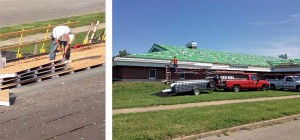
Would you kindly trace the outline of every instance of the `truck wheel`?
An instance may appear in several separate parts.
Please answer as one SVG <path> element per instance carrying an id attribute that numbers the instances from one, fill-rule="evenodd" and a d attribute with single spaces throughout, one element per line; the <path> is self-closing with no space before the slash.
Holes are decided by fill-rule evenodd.
<path id="1" fill-rule="evenodd" d="M 276 90 L 276 88 L 274 84 L 273 84 L 271 85 L 270 86 L 271 91 L 272 90 Z"/>
<path id="2" fill-rule="evenodd" d="M 262 90 L 263 91 L 268 91 L 269 87 L 268 85 L 263 85 Z"/>
<path id="3" fill-rule="evenodd" d="M 194 95 L 198 95 L 202 92 L 197 88 L 196 88 L 193 90 L 194 94 Z"/>
<path id="4" fill-rule="evenodd" d="M 239 92 L 240 90 L 240 86 L 238 85 L 234 85 L 233 88 L 234 92 Z"/>
<path id="5" fill-rule="evenodd" d="M 300 86 L 297 86 L 296 91 L 299 92 L 300 92 Z"/>

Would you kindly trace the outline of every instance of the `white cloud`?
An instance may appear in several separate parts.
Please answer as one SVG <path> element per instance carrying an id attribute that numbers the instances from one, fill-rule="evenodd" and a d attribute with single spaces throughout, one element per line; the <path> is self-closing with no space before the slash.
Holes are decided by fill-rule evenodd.
<path id="1" fill-rule="evenodd" d="M 288 15 L 290 16 L 286 19 L 285 19 L 278 21 L 262 21 L 251 23 L 248 24 L 255 26 L 272 25 L 281 25 L 293 23 L 299 24 L 300 22 L 300 14 L 294 14 L 292 15 Z"/>
<path id="2" fill-rule="evenodd" d="M 300 59 L 300 34 L 299 36 L 281 37 L 273 38 L 272 40 L 266 41 L 257 41 L 253 42 L 254 44 L 254 46 L 259 46 L 261 47 L 256 47 L 249 50 L 253 54 L 255 54 L 267 56 L 272 56 L 276 57 L 281 54 L 285 54 L 286 53 L 290 58 L 295 59 L 297 58 Z"/>
<path id="3" fill-rule="evenodd" d="M 294 21 L 296 20 L 290 19 L 289 20 L 277 21 L 263 22 L 265 21 L 261 22 L 251 23 L 250 24 L 255 26 L 270 25 L 281 25 L 293 22 Z"/>
<path id="4" fill-rule="evenodd" d="M 294 14 L 289 16 L 292 17 L 296 18 L 300 17 L 300 14 Z"/>
<path id="5" fill-rule="evenodd" d="M 289 19 L 280 21 L 276 21 L 264 22 L 265 21 L 261 22 L 251 23 L 249 24 L 255 26 L 270 25 L 282 25 L 286 24 L 293 23 L 299 24 L 300 23 L 300 19 L 299 19 L 293 18 L 295 19 Z"/>

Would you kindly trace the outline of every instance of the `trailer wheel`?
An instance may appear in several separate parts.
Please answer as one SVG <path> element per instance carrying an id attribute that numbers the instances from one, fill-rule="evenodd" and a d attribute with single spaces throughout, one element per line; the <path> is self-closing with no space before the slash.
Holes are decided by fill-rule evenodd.
<path id="1" fill-rule="evenodd" d="M 271 84 L 270 87 L 271 90 L 276 90 L 276 88 L 274 84 Z"/>
<path id="2" fill-rule="evenodd" d="M 268 85 L 263 85 L 262 90 L 263 91 L 268 91 L 269 87 Z"/>
<path id="3" fill-rule="evenodd" d="M 202 92 L 198 89 L 200 88 L 196 88 L 193 90 L 194 94 L 194 95 L 198 95 Z"/>
<path id="4" fill-rule="evenodd" d="M 240 90 L 240 86 L 238 85 L 234 85 L 233 88 L 234 92 L 239 92 Z"/>
<path id="5" fill-rule="evenodd" d="M 213 89 L 216 87 L 216 82 L 212 80 L 210 81 L 209 82 L 209 87 Z"/>

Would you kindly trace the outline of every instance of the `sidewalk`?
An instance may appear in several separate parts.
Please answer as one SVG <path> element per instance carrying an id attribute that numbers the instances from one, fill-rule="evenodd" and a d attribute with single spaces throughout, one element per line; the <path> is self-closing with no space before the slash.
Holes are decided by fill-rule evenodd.
<path id="1" fill-rule="evenodd" d="M 40 34 L 31 35 L 23 37 L 23 43 L 28 42 L 30 42 L 44 39 L 45 33 L 38 33 Z M 21 38 L 12 38 L 14 39 L 9 39 L 4 41 L 0 41 L 0 47 L 14 45 L 19 43 L 19 39 Z M 86 25 L 86 26 L 77 27 L 75 28 L 71 28 L 74 33 L 87 32 L 89 28 L 90 25 Z M 106 24 L 104 23 L 100 23 L 98 27 L 98 29 L 101 29 L 106 27 Z M 48 39 L 50 36 L 51 32 L 48 33 Z"/>
<path id="2" fill-rule="evenodd" d="M 246 99 L 231 100 L 213 101 L 208 102 L 190 103 L 184 104 L 168 105 L 164 105 L 149 107 L 132 108 L 118 109 L 114 109 L 113 111 L 113 115 L 120 114 L 133 113 L 146 112 L 164 110 L 169 110 L 185 108 L 199 107 L 215 105 L 220 105 L 238 103 L 244 103 L 261 101 L 265 101 L 276 100 L 285 99 L 300 98 L 300 95 L 293 95 L 295 96 L 290 96 L 272 97 L 266 97 L 262 98 Z"/>
<path id="3" fill-rule="evenodd" d="M 232 132 L 227 136 L 223 135 L 206 137 L 207 138 L 199 139 L 200 140 L 239 140 L 243 139 L 250 140 L 299 140 L 300 136 L 300 120 L 296 120 L 288 122 L 281 124 L 279 124 L 271 126 L 259 128 L 252 130 L 241 130 L 236 132 Z"/>
<path id="4" fill-rule="evenodd" d="M 211 131 L 193 135 L 176 138 L 174 140 L 209 140 L 238 140 L 242 139 L 249 140 L 284 140 L 298 140 L 300 135 L 299 131 L 300 129 L 300 124 L 299 126 L 300 120 L 300 114 L 296 114 L 296 115 L 289 116 L 263 121 L 246 124 L 238 126 Z"/>

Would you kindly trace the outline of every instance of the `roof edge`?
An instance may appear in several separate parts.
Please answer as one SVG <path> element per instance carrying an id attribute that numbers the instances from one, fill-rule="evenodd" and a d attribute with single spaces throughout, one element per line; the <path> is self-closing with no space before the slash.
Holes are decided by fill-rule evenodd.
<path id="1" fill-rule="evenodd" d="M 160 51 L 164 51 L 168 50 L 162 47 L 158 44 L 154 43 L 156 44 L 153 44 L 153 45 L 148 52 L 149 53 L 156 52 L 154 50 L 156 49 Z"/>

